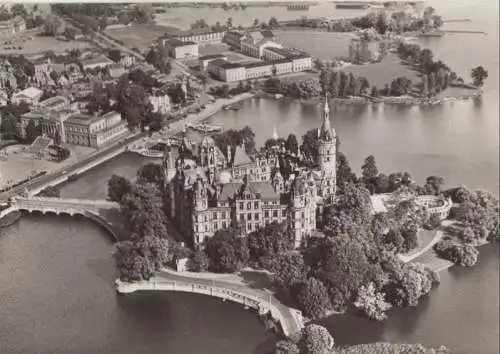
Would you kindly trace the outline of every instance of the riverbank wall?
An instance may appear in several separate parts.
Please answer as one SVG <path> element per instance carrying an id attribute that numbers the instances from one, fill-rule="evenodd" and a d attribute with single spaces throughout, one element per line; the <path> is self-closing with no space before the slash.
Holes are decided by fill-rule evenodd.
<path id="1" fill-rule="evenodd" d="M 29 190 L 28 196 L 34 196 L 44 189 L 50 186 L 56 186 L 68 181 L 85 172 L 127 151 L 127 147 L 123 146 L 104 155 L 75 170 L 70 173 L 62 175 L 48 182 Z"/>

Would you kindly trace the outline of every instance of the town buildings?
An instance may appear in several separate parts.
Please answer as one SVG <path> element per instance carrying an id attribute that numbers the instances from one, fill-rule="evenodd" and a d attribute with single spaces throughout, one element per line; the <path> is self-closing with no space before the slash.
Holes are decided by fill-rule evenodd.
<path id="1" fill-rule="evenodd" d="M 107 67 L 115 63 L 112 60 L 103 55 L 97 55 L 99 56 L 92 57 L 82 60 L 81 64 L 83 69 L 84 70 L 86 70 Z"/>
<path id="2" fill-rule="evenodd" d="M 13 104 L 17 104 L 17 105 L 24 101 L 25 102 L 29 105 L 32 106 L 38 104 L 39 101 L 43 94 L 43 91 L 38 89 L 34 87 L 30 87 L 26 89 L 12 95 L 11 100 Z"/>
<path id="3" fill-rule="evenodd" d="M 26 23 L 24 19 L 18 16 L 17 17 L 4 21 L 0 21 L 0 37 L 4 37 L 26 31 Z"/>
<path id="4" fill-rule="evenodd" d="M 221 43 L 226 31 L 212 31 L 205 28 L 195 29 L 180 33 L 170 37 L 166 39 L 168 41 L 170 38 L 185 42 L 193 42 L 201 45 L 206 44 L 214 44 Z"/>
<path id="5" fill-rule="evenodd" d="M 162 114 L 164 114 L 170 111 L 171 109 L 171 105 L 170 98 L 167 93 L 160 90 L 160 91 L 153 92 L 149 97 L 149 101 L 153 107 L 153 112 L 158 112 Z"/>
<path id="6" fill-rule="evenodd" d="M 266 30 L 262 30 L 258 31 L 247 31 L 243 37 L 241 41 L 241 51 L 245 54 L 257 58 L 262 58 L 262 53 L 263 49 L 267 46 L 277 46 L 281 47 L 280 45 L 274 42 L 275 37 L 272 31 Z"/>
<path id="7" fill-rule="evenodd" d="M 184 41 L 177 39 L 173 38 L 163 42 L 170 56 L 176 59 L 180 59 L 195 58 L 199 56 L 198 49 L 198 43 L 191 41 Z"/>
<path id="8" fill-rule="evenodd" d="M 229 31 L 227 32 L 226 32 L 222 40 L 224 43 L 228 44 L 231 48 L 232 49 L 236 51 L 241 51 L 242 44 L 242 40 L 243 40 L 245 35 L 243 32 L 237 31 Z"/>
<path id="9" fill-rule="evenodd" d="M 210 55 L 207 55 L 199 57 L 199 67 L 200 71 L 204 72 L 205 71 L 208 69 L 208 64 L 212 61 L 218 59 L 227 60 L 227 56 L 223 54 L 214 54 Z"/>
<path id="10" fill-rule="evenodd" d="M 272 222 L 285 223 L 293 235 L 295 247 L 300 247 L 317 228 L 321 228 L 323 208 L 333 202 L 336 190 L 336 132 L 330 127 L 329 107 L 326 101 L 323 112 L 323 123 L 318 130 L 319 154 L 316 168 L 310 169 L 293 162 L 301 159 L 278 146 L 264 154 L 248 155 L 243 147 L 229 148 L 223 153 L 210 137 L 204 137 L 200 143 L 192 145 L 185 138 L 179 149 L 177 159 L 170 147 L 166 149 L 163 162 L 165 181 L 167 213 L 187 241 L 197 247 L 202 247 L 204 243 L 220 229 L 231 227 L 239 227 L 243 234 L 248 234 Z M 293 167 L 293 172 L 286 180 L 282 174 L 279 160 L 289 160 Z"/>

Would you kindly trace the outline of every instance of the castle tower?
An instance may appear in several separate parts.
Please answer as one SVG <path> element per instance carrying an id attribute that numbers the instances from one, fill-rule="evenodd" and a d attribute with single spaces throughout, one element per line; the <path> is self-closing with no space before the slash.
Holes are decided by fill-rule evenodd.
<path id="1" fill-rule="evenodd" d="M 320 193 L 322 197 L 331 196 L 335 194 L 336 186 L 336 134 L 335 130 L 331 128 L 329 115 L 330 111 L 328 103 L 328 97 L 325 97 L 324 109 L 323 110 L 322 124 L 318 131 L 319 150 L 318 157 L 318 164 L 323 176 L 321 183 L 322 187 Z"/>
<path id="2" fill-rule="evenodd" d="M 207 189 L 204 181 L 200 178 L 195 182 L 194 189 L 194 207 L 195 211 L 204 211 L 208 208 Z"/>
<path id="3" fill-rule="evenodd" d="M 285 191 L 284 184 L 284 179 L 281 173 L 279 161 L 277 158 L 276 163 L 274 175 L 272 179 L 272 185 L 277 193 L 282 195 Z"/>
<path id="4" fill-rule="evenodd" d="M 166 144 L 164 151 L 162 163 L 162 168 L 164 176 L 164 183 L 165 187 L 168 184 L 175 174 L 176 170 L 176 163 L 174 160 L 172 150 L 170 144 Z"/>

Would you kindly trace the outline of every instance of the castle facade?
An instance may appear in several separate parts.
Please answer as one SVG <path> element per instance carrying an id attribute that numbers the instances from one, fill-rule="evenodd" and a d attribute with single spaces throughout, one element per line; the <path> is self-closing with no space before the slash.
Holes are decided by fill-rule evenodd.
<path id="1" fill-rule="evenodd" d="M 315 168 L 300 167 L 301 158 L 283 148 L 279 148 L 260 154 L 248 155 L 243 146 L 234 148 L 228 147 L 224 154 L 212 138 L 205 136 L 200 144 L 191 144 L 185 139 L 179 148 L 177 157 L 171 147 L 166 148 L 162 164 L 165 178 L 165 202 L 167 215 L 192 246 L 200 247 L 221 228 L 236 227 L 244 234 L 248 234 L 272 222 L 285 223 L 293 236 L 295 247 L 300 247 L 316 230 L 321 228 L 323 208 L 334 201 L 336 190 L 336 133 L 330 124 L 330 112 L 327 99 L 325 101 L 321 126 L 318 130 L 318 159 Z M 287 161 L 292 167 L 292 173 L 285 178 L 280 167 L 280 161 Z"/>

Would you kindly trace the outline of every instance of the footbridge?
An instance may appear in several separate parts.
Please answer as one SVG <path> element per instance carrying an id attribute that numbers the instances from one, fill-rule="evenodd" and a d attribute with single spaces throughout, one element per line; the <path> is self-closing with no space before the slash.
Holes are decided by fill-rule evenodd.
<path id="1" fill-rule="evenodd" d="M 137 291 L 176 291 L 194 293 L 212 296 L 242 304 L 247 307 L 257 310 L 260 315 L 270 314 L 272 318 L 280 324 L 283 334 L 288 337 L 302 330 L 304 326 L 304 322 L 301 311 L 292 308 L 280 302 L 274 295 L 263 290 L 252 288 L 247 285 L 228 281 L 224 281 L 187 275 L 178 275 L 173 272 L 160 271 L 150 280 L 131 283 L 116 281 L 117 291 L 121 293 L 129 293 Z"/>
<path id="2" fill-rule="evenodd" d="M 124 221 L 121 215 L 119 204 L 104 200 L 67 199 L 61 198 L 35 197 L 21 197 L 17 196 L 11 198 L 8 208 L 0 212 L 0 219 L 13 211 L 40 212 L 44 214 L 49 213 L 58 215 L 62 214 L 71 215 L 80 215 L 88 218 L 98 223 L 109 231 L 118 242 L 124 235 Z"/>

